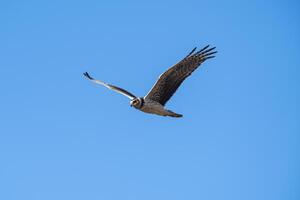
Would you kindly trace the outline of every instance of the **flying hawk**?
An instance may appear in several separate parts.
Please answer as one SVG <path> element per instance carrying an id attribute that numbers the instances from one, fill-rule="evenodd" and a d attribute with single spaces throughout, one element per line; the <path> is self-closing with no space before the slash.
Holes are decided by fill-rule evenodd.
<path id="1" fill-rule="evenodd" d="M 183 81 L 196 69 L 206 60 L 215 57 L 214 54 L 218 51 L 213 51 L 216 47 L 209 48 L 209 44 L 202 49 L 196 52 L 196 47 L 185 57 L 179 62 L 160 75 L 158 80 L 149 92 L 145 97 L 137 97 L 131 93 L 119 87 L 92 78 L 86 71 L 83 75 L 96 84 L 100 84 L 125 96 L 130 99 L 130 105 L 143 112 L 155 114 L 163 116 L 182 117 L 182 115 L 168 110 L 164 107 L 166 103 L 172 96 L 176 91 Z"/>

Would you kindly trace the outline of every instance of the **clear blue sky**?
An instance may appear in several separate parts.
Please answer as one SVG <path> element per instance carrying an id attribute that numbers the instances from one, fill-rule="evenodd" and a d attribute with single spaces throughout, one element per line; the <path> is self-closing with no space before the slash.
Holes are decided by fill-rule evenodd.
<path id="1" fill-rule="evenodd" d="M 300 4 L 298 0 L 280 1 L 273 0 L 231 1 L 140 1 L 4 1 L 0 2 L 0 65 L 1 75 L 0 124 L 0 200 L 79 200 L 83 199 L 120 200 L 266 200 L 300 200 L 300 58 Z M 168 108 L 184 115 L 181 119 L 168 118 L 145 114 L 130 107 L 128 99 L 103 87 L 92 84 L 82 77 L 82 73 L 87 71 L 97 78 L 123 87 L 139 96 L 145 95 L 162 72 L 182 58 L 195 46 L 202 47 L 207 44 L 215 45 L 218 50 L 217 57 L 208 61 L 187 80 L 167 105 Z"/>

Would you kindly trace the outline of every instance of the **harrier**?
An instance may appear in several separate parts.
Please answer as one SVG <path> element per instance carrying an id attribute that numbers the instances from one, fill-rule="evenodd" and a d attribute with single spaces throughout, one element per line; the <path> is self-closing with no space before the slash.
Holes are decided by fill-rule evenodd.
<path id="1" fill-rule="evenodd" d="M 119 87 L 92 78 L 86 71 L 83 75 L 96 84 L 100 84 L 125 96 L 130 99 L 130 105 L 137 109 L 147 113 L 155 114 L 163 116 L 178 117 L 182 117 L 182 115 L 166 109 L 164 107 L 167 102 L 173 95 L 184 80 L 206 60 L 215 57 L 214 55 L 218 51 L 214 51 L 215 47 L 211 48 L 207 45 L 202 49 L 196 52 L 196 48 L 193 49 L 189 54 L 176 64 L 160 75 L 156 83 L 145 97 L 137 97 L 131 93 Z"/>

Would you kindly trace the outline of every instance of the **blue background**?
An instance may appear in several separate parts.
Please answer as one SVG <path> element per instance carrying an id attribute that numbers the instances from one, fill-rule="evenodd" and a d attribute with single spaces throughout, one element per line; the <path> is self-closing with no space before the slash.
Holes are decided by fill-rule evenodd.
<path id="1" fill-rule="evenodd" d="M 234 1 L 76 1 L 8 1 L 2 0 L 0 4 L 0 69 L 1 73 L 0 84 L 1 97 L 0 102 L 0 199 L 7 200 L 63 200 L 67 199 L 144 200 L 181 200 L 185 199 L 234 200 L 300 200 L 300 89 L 300 63 L 299 58 L 300 46 L 300 4 L 298 0 Z M 139 96 L 145 95 L 162 72 L 182 58 L 195 46 L 201 48 L 207 44 L 218 46 L 217 57 L 206 62 L 184 83 L 166 107 L 185 116 L 180 119 L 168 118 L 145 114 L 130 107 L 128 99 L 103 87 L 88 82 L 81 74 L 87 70 L 96 78 L 125 88 Z"/>

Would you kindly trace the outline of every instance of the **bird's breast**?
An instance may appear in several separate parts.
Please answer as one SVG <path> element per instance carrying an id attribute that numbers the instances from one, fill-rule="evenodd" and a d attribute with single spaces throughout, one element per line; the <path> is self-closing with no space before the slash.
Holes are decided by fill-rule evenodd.
<path id="1" fill-rule="evenodd" d="M 149 113 L 159 113 L 163 111 L 164 111 L 164 107 L 159 103 L 155 101 L 149 99 L 145 99 L 144 102 L 143 106 L 140 109 L 141 111 Z"/>

